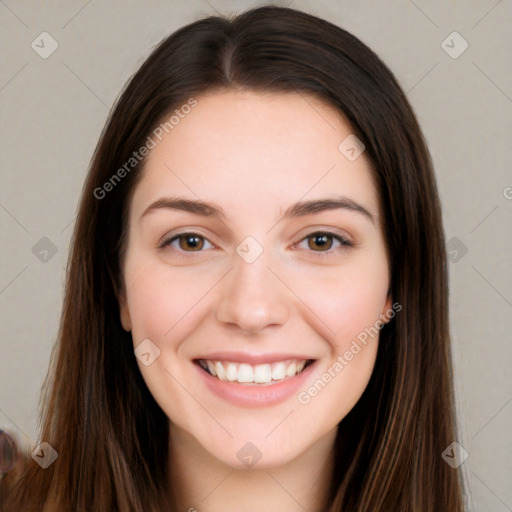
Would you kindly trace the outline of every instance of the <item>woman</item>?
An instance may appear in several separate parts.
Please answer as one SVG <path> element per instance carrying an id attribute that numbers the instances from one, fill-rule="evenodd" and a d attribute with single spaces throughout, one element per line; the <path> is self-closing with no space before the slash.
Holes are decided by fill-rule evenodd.
<path id="1" fill-rule="evenodd" d="M 372 51 L 354 36 L 326 21 L 292 9 L 263 6 L 229 20 L 213 16 L 182 28 L 161 43 L 129 82 L 104 128 L 86 181 L 73 238 L 62 319 L 45 402 L 39 453 L 19 463 L 3 477 L 4 510 L 79 511 L 241 510 L 384 511 L 463 511 L 461 475 L 440 456 L 456 438 L 448 321 L 447 272 L 440 205 L 430 156 L 413 112 L 393 75 Z M 35 459 L 54 460 L 44 469 Z"/>

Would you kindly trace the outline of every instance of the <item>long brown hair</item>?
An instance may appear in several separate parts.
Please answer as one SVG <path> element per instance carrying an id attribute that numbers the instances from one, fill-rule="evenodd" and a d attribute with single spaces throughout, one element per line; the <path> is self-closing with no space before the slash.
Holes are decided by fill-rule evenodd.
<path id="1" fill-rule="evenodd" d="M 131 335 L 121 327 L 117 294 L 123 285 L 119 266 L 125 249 L 128 208 L 145 159 L 128 168 L 126 164 L 166 115 L 207 91 L 240 88 L 258 91 L 312 93 L 337 109 L 366 148 L 365 154 L 373 166 L 384 222 L 384 232 L 391 265 L 391 295 L 404 309 L 382 329 L 375 368 L 365 392 L 350 413 L 340 422 L 337 440 L 350 439 L 350 443 L 337 442 L 328 511 L 462 512 L 464 482 L 459 471 L 451 468 L 440 455 L 457 438 L 449 332 L 447 264 L 440 205 L 431 159 L 415 115 L 393 74 L 365 44 L 346 31 L 326 21 L 296 10 L 269 6 L 251 10 L 233 18 L 211 17 L 183 27 L 161 42 L 129 82 L 112 111 L 97 146 L 82 194 L 71 247 L 62 317 L 42 400 L 40 438 L 58 451 L 58 458 L 45 470 L 27 456 L 3 477 L 4 511 L 173 511 L 168 488 L 168 419 L 147 389 L 135 360 Z M 111 179 L 125 165 L 122 179 Z"/>

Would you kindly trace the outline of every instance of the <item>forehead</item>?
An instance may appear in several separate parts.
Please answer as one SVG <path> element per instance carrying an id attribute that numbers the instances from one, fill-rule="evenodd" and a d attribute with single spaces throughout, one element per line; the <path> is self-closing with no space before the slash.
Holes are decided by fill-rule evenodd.
<path id="1" fill-rule="evenodd" d="M 254 213 L 254 207 L 272 209 L 302 199 L 313 199 L 331 193 L 343 194 L 370 206 L 378 204 L 371 167 L 364 154 L 351 162 L 338 147 L 353 132 L 339 111 L 310 94 L 296 93 L 265 93 L 250 91 L 222 91 L 196 96 L 197 105 L 190 109 L 183 109 L 162 134 L 146 158 L 142 178 L 135 192 L 132 207 L 139 212 L 150 202 L 165 194 L 181 195 L 219 202 L 235 208 L 241 213 L 245 208 Z"/>

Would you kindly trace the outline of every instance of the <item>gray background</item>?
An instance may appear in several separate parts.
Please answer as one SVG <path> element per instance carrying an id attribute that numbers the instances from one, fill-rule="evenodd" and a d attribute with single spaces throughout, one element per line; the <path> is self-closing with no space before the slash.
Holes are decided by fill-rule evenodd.
<path id="1" fill-rule="evenodd" d="M 512 197 L 511 146 L 512 75 L 512 4 L 511 0 L 451 1 L 401 0 L 385 1 L 320 1 L 288 0 L 276 3 L 300 9 L 325 18 L 354 33 L 379 54 L 397 76 L 417 114 L 433 156 L 444 212 L 444 222 L 450 255 L 451 316 L 460 434 L 459 441 L 469 455 L 462 466 L 470 485 L 468 500 L 473 511 L 503 512 L 512 510 L 511 461 L 512 403 L 511 357 L 512 279 Z M 41 387 L 58 327 L 67 254 L 77 203 L 88 164 L 108 113 L 121 88 L 158 41 L 182 25 L 208 15 L 233 13 L 264 3 L 256 1 L 199 0 L 187 1 L 54 1 L 45 3 L 9 0 L 0 0 L 1 71 L 0 86 L 2 172 L 0 202 L 2 252 L 0 278 L 1 331 L 0 384 L 0 427 L 12 429 L 21 441 L 33 446 L 37 439 L 37 413 Z M 47 59 L 40 56 L 51 49 L 51 40 L 41 32 L 48 32 L 59 46 Z"/>

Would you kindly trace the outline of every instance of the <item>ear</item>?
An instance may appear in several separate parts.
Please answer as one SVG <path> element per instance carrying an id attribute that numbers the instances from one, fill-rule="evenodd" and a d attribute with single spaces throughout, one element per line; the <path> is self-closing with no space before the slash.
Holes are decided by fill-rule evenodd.
<path id="1" fill-rule="evenodd" d="M 382 311 L 380 317 L 385 324 L 386 324 L 392 319 L 394 315 L 390 317 L 390 312 L 394 311 L 392 307 L 393 301 L 393 299 L 391 293 L 391 289 L 389 289 L 388 292 L 386 300 Z"/>
<path id="2" fill-rule="evenodd" d="M 123 287 L 123 289 L 115 292 L 118 300 L 120 315 L 120 320 L 124 330 L 130 332 L 132 328 L 131 318 L 130 315 L 125 292 Z"/>

